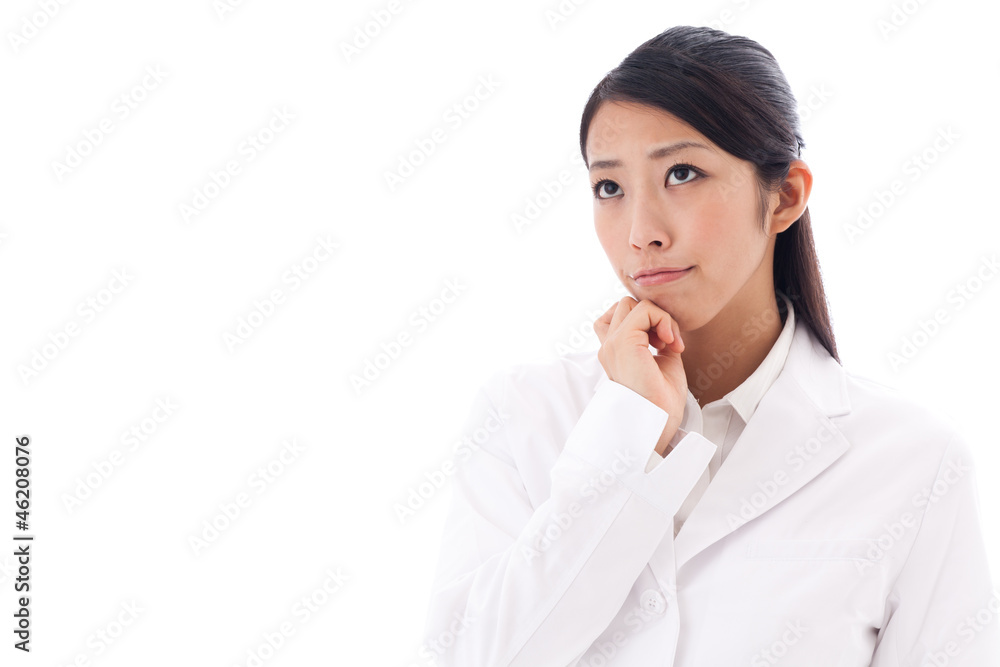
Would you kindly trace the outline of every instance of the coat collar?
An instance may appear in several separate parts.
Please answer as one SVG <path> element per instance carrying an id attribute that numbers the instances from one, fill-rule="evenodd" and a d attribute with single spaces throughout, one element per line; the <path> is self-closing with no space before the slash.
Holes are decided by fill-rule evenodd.
<path id="1" fill-rule="evenodd" d="M 761 401 L 737 442 L 672 542 L 667 537 L 649 562 L 661 586 L 668 586 L 686 563 L 716 542 L 764 514 L 807 484 L 846 452 L 851 445 L 831 419 L 848 413 L 850 408 L 845 371 L 814 336 L 806 322 L 798 319 L 786 361 L 779 375 Z M 808 448 L 808 458 L 794 453 L 799 446 Z M 794 462 L 785 457 L 798 457 Z"/>

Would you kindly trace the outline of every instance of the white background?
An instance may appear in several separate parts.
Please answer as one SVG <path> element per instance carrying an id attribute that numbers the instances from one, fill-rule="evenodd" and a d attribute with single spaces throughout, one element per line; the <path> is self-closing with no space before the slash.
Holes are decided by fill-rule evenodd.
<path id="1" fill-rule="evenodd" d="M 997 402 L 1000 279 L 989 280 L 960 311 L 947 295 L 997 253 L 997 5 L 973 1 L 895 4 L 898 28 L 886 34 L 878 25 L 894 16 L 892 1 L 584 2 L 553 24 L 558 2 L 407 1 L 350 59 L 342 51 L 387 3 L 244 2 L 225 12 L 210 0 L 152 3 L 100 0 L 59 4 L 48 19 L 36 1 L 10 0 L 3 8 L 0 236 L 0 435 L 0 541 L 13 545 L 14 437 L 32 437 L 32 655 L 13 650 L 13 546 L 0 549 L 2 664 L 14 654 L 35 664 L 161 664 L 248 665 L 267 635 L 288 621 L 295 631 L 264 665 L 414 664 L 450 489 L 446 483 L 404 522 L 394 508 L 451 458 L 474 391 L 487 375 L 508 364 L 549 358 L 562 349 L 598 346 L 588 314 L 623 293 L 594 235 L 590 183 L 574 162 L 582 108 L 593 86 L 637 45 L 675 24 L 711 25 L 756 39 L 775 55 L 802 106 L 805 158 L 816 178 L 809 205 L 841 358 L 847 368 L 902 390 L 961 424 L 975 451 L 984 526 L 994 572 L 1000 572 L 1000 505 Z M 910 361 L 894 369 L 888 359 L 940 307 L 950 316 Z M 845 230 L 896 178 L 907 188 L 853 243 Z M 574 170 L 571 184 L 520 230 L 512 222 L 564 169 Z M 190 541 L 243 492 L 252 502 L 197 553 Z M 392 190 L 385 180 L 438 127 L 447 138 Z M 250 479 L 293 439 L 303 450 L 258 494 Z M 238 346 L 225 341 L 276 288 L 285 298 Z M 232 159 L 241 169 L 189 220 L 181 212 Z M 904 169 L 948 127 L 958 137 L 915 179 Z M 351 380 L 403 333 L 409 340 L 360 392 Z M 498 86 L 457 126 L 445 115 L 492 75 Z M 338 571 L 348 579 L 306 618 L 294 606 Z M 142 611 L 109 646 L 95 638 L 133 601 Z M 410 318 L 438 303 L 449 280 L 463 289 L 425 328 Z M 279 132 L 265 132 L 276 108 L 295 115 Z M 54 167 L 80 146 L 87 155 L 69 172 Z M 295 265 L 314 269 L 298 286 L 282 279 Z M 90 151 L 86 144 L 104 118 L 113 126 Z M 156 423 L 157 400 L 174 402 L 173 414 Z M 247 139 L 259 135 L 268 142 L 248 160 Z M 339 246 L 332 256 L 316 250 L 319 237 Z M 122 433 L 146 427 L 132 450 Z M 87 299 L 103 299 L 102 311 L 89 318 Z M 136 107 L 121 118 L 122 94 Z"/>

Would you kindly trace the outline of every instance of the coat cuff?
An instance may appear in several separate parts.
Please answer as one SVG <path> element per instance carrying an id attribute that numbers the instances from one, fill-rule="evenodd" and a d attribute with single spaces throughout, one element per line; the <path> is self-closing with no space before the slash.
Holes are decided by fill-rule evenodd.
<path id="1" fill-rule="evenodd" d="M 654 449 L 670 416 L 666 411 L 631 389 L 614 381 L 607 381 L 598 388 L 567 439 L 564 451 L 601 471 L 610 471 L 623 484 L 669 515 L 674 515 L 697 482 L 717 449 L 715 445 L 694 431 L 682 436 L 668 458 L 660 457 Z"/>

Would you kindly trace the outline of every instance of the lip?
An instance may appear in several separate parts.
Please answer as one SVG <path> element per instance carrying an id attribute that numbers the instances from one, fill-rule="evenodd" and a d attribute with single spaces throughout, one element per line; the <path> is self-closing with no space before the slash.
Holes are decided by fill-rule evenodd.
<path id="1" fill-rule="evenodd" d="M 684 268 L 666 267 L 643 270 L 638 272 L 632 276 L 633 280 L 640 286 L 648 286 L 661 284 L 680 279 L 689 273 L 694 267 Z"/>

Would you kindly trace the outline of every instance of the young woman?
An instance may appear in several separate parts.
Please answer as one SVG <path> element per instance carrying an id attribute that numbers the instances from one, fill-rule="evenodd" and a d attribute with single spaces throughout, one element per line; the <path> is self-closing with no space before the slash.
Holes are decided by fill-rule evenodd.
<path id="1" fill-rule="evenodd" d="M 461 667 L 799 665 L 803 666 L 1000 665 L 1000 598 L 992 587 L 969 448 L 954 425 L 890 389 L 846 371 L 839 362 L 814 247 L 807 204 L 813 176 L 799 156 L 802 145 L 794 97 L 772 54 L 754 41 L 707 28 L 673 27 L 638 47 L 597 85 L 584 109 L 579 144 L 592 179 L 596 232 L 616 274 L 630 293 L 594 322 L 601 349 L 564 355 L 553 362 L 516 365 L 492 376 L 480 391 L 465 427 L 482 435 L 479 450 L 457 471 L 425 633 L 423 656 Z"/>

